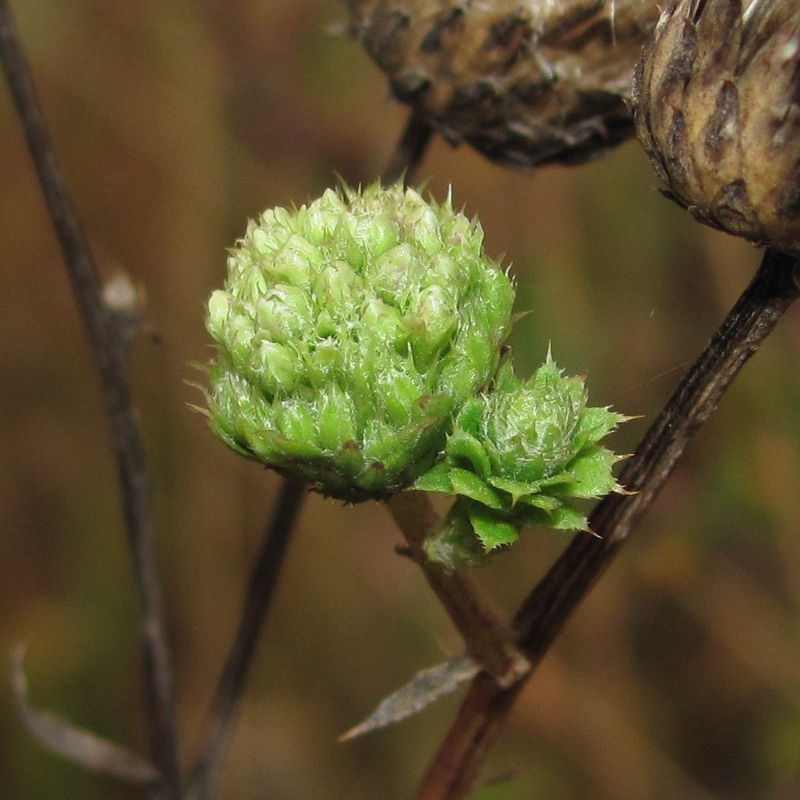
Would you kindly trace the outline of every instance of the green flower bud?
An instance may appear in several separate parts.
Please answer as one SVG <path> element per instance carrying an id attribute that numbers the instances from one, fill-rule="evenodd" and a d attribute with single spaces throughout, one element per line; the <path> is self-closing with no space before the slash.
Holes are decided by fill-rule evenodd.
<path id="1" fill-rule="evenodd" d="M 667 194 L 705 224 L 796 256 L 800 255 L 800 5 L 794 0 L 673 0 L 663 11 L 652 42 L 637 68 L 633 101 L 637 133 L 646 153 L 669 188 Z"/>
<path id="2" fill-rule="evenodd" d="M 564 377 L 548 353 L 547 361 L 524 384 L 515 377 L 509 363 L 502 366 L 491 390 L 465 403 L 456 417 L 453 430 L 446 443 L 444 460 L 418 479 L 414 488 L 460 495 L 440 535 L 430 543 L 429 556 L 475 563 L 475 534 L 486 552 L 514 542 L 522 525 L 533 524 L 568 530 L 587 530 L 587 518 L 569 503 L 571 499 L 595 498 L 620 489 L 611 471 L 619 457 L 597 443 L 627 418 L 602 407 L 587 407 L 587 395 L 581 378 Z"/>
<path id="3" fill-rule="evenodd" d="M 440 457 L 456 411 L 494 380 L 502 344 L 509 331 L 514 288 L 501 267 L 483 254 L 481 226 L 453 210 L 450 200 L 439 205 L 399 186 L 325 192 L 319 200 L 295 210 L 271 209 L 249 224 L 245 236 L 230 253 L 225 288 L 211 294 L 206 324 L 217 346 L 217 357 L 209 369 L 209 416 L 211 429 L 237 452 L 309 483 L 319 492 L 350 501 L 385 497 L 410 485 Z"/>

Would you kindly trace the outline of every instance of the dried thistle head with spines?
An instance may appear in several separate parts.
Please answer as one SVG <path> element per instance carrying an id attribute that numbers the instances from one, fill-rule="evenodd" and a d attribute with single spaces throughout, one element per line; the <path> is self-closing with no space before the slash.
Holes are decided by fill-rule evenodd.
<path id="1" fill-rule="evenodd" d="M 552 163 L 573 164 L 597 157 L 633 135 L 633 124 L 625 102 L 629 96 L 634 65 L 659 15 L 656 0 L 444 0 L 346 0 L 353 22 L 352 29 L 370 55 L 388 75 L 393 96 L 410 105 L 452 144 L 467 142 L 490 159 L 506 166 L 528 168 Z"/>
<path id="2" fill-rule="evenodd" d="M 783 0 L 674 0 L 663 12 L 651 43 L 637 68 L 633 101 L 637 135 L 661 178 L 668 185 L 667 195 L 689 210 L 700 222 L 742 237 L 758 245 L 769 245 L 792 255 L 800 255 L 800 3 Z"/>

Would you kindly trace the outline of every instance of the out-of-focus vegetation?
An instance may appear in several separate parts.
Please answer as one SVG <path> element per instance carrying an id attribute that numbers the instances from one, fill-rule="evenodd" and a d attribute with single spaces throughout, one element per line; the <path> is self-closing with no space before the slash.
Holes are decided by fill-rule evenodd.
<path id="1" fill-rule="evenodd" d="M 146 323 L 133 352 L 136 395 L 153 474 L 185 750 L 190 751 L 234 627 L 244 583 L 276 490 L 274 476 L 226 451 L 187 404 L 200 399 L 188 382 L 211 351 L 203 323 L 203 300 L 223 279 L 225 253 L 250 218 L 269 205 L 308 201 L 341 176 L 351 183 L 371 183 L 385 166 L 406 115 L 387 98 L 384 80 L 357 44 L 329 31 L 346 16 L 335 0 L 176 0 L 172 3 L 42 0 L 14 4 L 59 154 L 99 262 L 108 275 L 121 268 L 147 291 Z M 800 789 L 800 320 L 795 308 L 751 364 L 697 440 L 633 540 L 590 596 L 523 694 L 490 765 L 481 800 L 654 800 L 658 798 L 794 798 Z M 0 654 L 26 640 L 32 701 L 119 741 L 146 749 L 129 568 L 97 379 L 5 86 L 0 104 Z M 635 142 L 593 166 L 515 175 L 436 140 L 420 172 L 439 199 L 452 183 L 455 201 L 483 221 L 490 255 L 506 254 L 519 286 L 515 360 L 533 370 L 549 347 L 568 373 L 587 374 L 591 401 L 643 417 L 615 435 L 614 449 L 629 452 L 753 272 L 759 254 L 745 244 L 703 229 L 654 191 L 656 180 Z M 346 745 L 335 738 L 417 671 L 459 651 L 459 642 L 414 565 L 393 553 L 399 539 L 385 511 L 375 504 L 347 508 L 312 495 L 307 502 L 243 705 L 221 797 L 301 799 L 407 798 L 456 709 L 452 698 L 393 728 Z M 0 793 L 6 798 L 135 798 L 140 792 L 90 774 L 47 753 L 22 729 L 5 688 L 0 693 Z M 530 530 L 513 551 L 477 574 L 489 597 L 509 614 L 567 541 L 562 534 Z"/>

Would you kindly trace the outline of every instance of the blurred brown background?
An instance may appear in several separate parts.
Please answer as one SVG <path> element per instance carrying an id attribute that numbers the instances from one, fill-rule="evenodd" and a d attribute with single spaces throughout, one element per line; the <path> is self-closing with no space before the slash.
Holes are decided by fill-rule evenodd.
<path id="1" fill-rule="evenodd" d="M 336 181 L 371 182 L 386 164 L 405 119 L 405 110 L 388 99 L 383 78 L 355 43 L 331 32 L 346 16 L 335 0 L 128 0 L 29 0 L 14 4 L 60 157 L 98 259 L 107 275 L 121 268 L 147 291 L 146 329 L 133 350 L 135 390 L 154 481 L 185 751 L 191 749 L 237 617 L 240 597 L 276 488 L 273 476 L 225 451 L 186 404 L 199 401 L 195 364 L 210 355 L 203 322 L 203 300 L 223 279 L 225 253 L 251 217 L 269 205 L 305 202 Z M 662 798 L 796 798 L 800 790 L 800 310 L 793 308 L 700 435 L 651 514 L 580 610 L 525 692 L 487 769 L 483 800 L 654 800 Z M 130 574 L 96 376 L 5 85 L 0 104 L 0 655 L 25 640 L 33 703 L 142 751 L 145 747 Z M 435 142 L 419 173 L 439 199 L 452 183 L 455 201 L 483 221 L 488 251 L 514 265 L 524 317 L 512 337 L 519 364 L 533 370 L 551 344 L 559 365 L 586 376 L 592 400 L 641 417 L 616 435 L 615 449 L 629 452 L 752 274 L 759 253 L 739 242 L 703 229 L 654 191 L 656 178 L 633 142 L 600 164 L 521 175 L 503 171 L 468 151 Z M 220 796 L 232 800 L 407 798 L 457 708 L 453 698 L 396 727 L 346 745 L 335 738 L 417 671 L 459 651 L 458 639 L 413 566 L 393 553 L 399 538 L 380 506 L 348 508 L 311 496 L 293 544 L 242 710 Z M 140 792 L 86 772 L 42 750 L 16 719 L 6 687 L 0 691 L 0 795 L 5 798 L 136 798 Z M 567 541 L 562 534 L 529 530 L 520 543 L 477 576 L 490 598 L 509 614 Z"/>

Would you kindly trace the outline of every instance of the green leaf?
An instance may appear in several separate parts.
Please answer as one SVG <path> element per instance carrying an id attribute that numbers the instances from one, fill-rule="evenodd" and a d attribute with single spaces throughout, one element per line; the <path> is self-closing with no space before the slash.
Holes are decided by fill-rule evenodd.
<path id="1" fill-rule="evenodd" d="M 455 493 L 469 498 L 477 502 L 494 509 L 502 509 L 503 505 L 501 497 L 477 476 L 469 471 L 454 467 L 450 469 L 450 479 Z"/>
<path id="2" fill-rule="evenodd" d="M 567 505 L 562 505 L 549 515 L 548 525 L 559 530 L 588 530 L 588 523 L 586 517 L 576 509 Z"/>
<path id="3" fill-rule="evenodd" d="M 480 478 L 485 480 L 491 473 L 491 466 L 488 454 L 478 439 L 463 431 L 457 430 L 447 439 L 446 452 L 448 460 L 453 464 L 463 468 L 465 460 L 469 463 Z"/>
<path id="4" fill-rule="evenodd" d="M 586 407 L 581 415 L 580 424 L 580 431 L 586 433 L 590 437 L 587 441 L 591 441 L 596 442 L 610 433 L 622 422 L 626 421 L 629 418 L 611 411 L 607 408 L 603 407 Z"/>
<path id="5" fill-rule="evenodd" d="M 469 519 L 476 534 L 483 545 L 486 552 L 512 544 L 519 538 L 519 532 L 517 527 L 493 514 L 489 509 L 479 505 L 471 505 L 469 511 Z"/>
<path id="6" fill-rule="evenodd" d="M 519 499 L 520 504 L 550 512 L 558 508 L 562 501 L 551 495 L 538 493 L 525 496 Z"/>
<path id="7" fill-rule="evenodd" d="M 485 408 L 485 404 L 481 396 L 469 400 L 464 404 L 457 417 L 455 435 L 460 432 L 470 434 L 476 437 L 479 435 L 479 431 Z"/>
<path id="8" fill-rule="evenodd" d="M 488 482 L 494 487 L 511 495 L 511 505 L 512 507 L 523 498 L 533 495 L 537 495 L 540 484 L 537 482 L 526 482 L 513 480 L 501 477 L 489 477 Z"/>
<path id="9" fill-rule="evenodd" d="M 606 448 L 596 445 L 583 453 L 569 465 L 569 470 L 577 483 L 570 492 L 573 497 L 588 498 L 597 498 L 617 488 L 617 483 L 611 471 L 612 466 L 619 459 L 616 455 Z"/>
<path id="10" fill-rule="evenodd" d="M 552 511 L 544 509 L 534 506 L 521 503 L 514 507 L 513 516 L 514 524 L 520 529 L 526 526 L 537 527 L 552 528 L 551 519 Z"/>
<path id="11" fill-rule="evenodd" d="M 510 348 L 508 348 L 495 376 L 492 388 L 493 391 L 510 392 L 518 390 L 521 385 L 520 380 L 516 377 L 510 357 Z"/>
<path id="12" fill-rule="evenodd" d="M 322 401 L 316 409 L 318 440 L 322 450 L 334 452 L 340 450 L 346 441 L 354 439 L 356 433 L 353 422 L 352 405 L 348 398 L 342 396 L 342 392 L 332 392 L 321 397 Z"/>
<path id="13" fill-rule="evenodd" d="M 411 490 L 452 494 L 454 490 L 449 476 L 450 468 L 446 463 L 439 463 L 418 478 L 410 488 Z"/>

